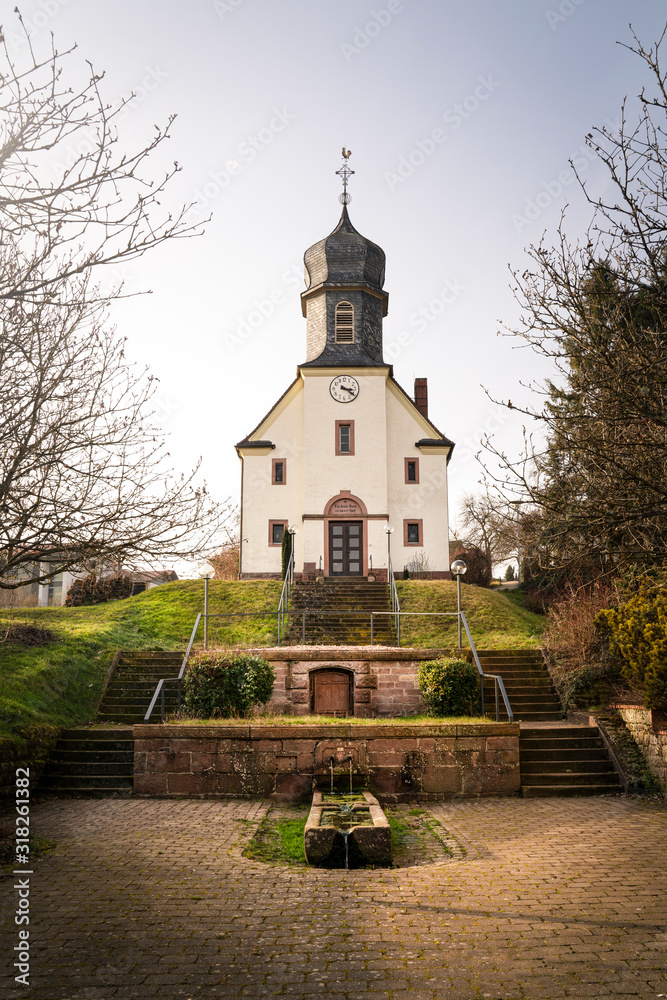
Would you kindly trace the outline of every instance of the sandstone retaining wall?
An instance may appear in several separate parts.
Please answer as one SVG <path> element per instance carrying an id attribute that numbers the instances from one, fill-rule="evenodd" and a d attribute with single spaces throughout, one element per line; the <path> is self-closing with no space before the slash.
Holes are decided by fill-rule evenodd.
<path id="1" fill-rule="evenodd" d="M 351 756 L 355 783 L 363 783 L 383 801 L 422 800 L 519 794 L 519 724 L 498 723 L 459 725 L 342 724 L 329 726 L 289 725 L 134 725 L 135 757 L 134 791 L 136 795 L 174 797 L 271 797 L 281 801 L 298 801 L 310 796 L 314 781 L 324 787 L 329 780 L 331 756 L 342 786 L 347 780 Z"/>
<path id="2" fill-rule="evenodd" d="M 653 710 L 634 705 L 617 705 L 616 707 L 637 742 L 643 751 L 649 766 L 660 786 L 663 793 L 667 793 L 667 710 Z"/>

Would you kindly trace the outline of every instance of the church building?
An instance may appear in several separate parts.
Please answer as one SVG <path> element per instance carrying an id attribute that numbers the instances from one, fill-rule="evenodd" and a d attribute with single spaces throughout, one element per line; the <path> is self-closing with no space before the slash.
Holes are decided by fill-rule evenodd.
<path id="1" fill-rule="evenodd" d="M 449 577 L 449 547 L 447 469 L 454 445 L 429 419 L 427 379 L 415 379 L 413 398 L 394 380 L 392 366 L 383 360 L 383 318 L 387 315 L 388 295 L 384 289 L 385 255 L 382 249 L 354 229 L 348 213 L 347 179 L 351 173 L 345 160 L 343 168 L 343 212 L 334 232 L 305 251 L 305 289 L 300 296 L 306 324 L 306 360 L 297 367 L 296 378 L 252 432 L 235 446 L 242 463 L 240 578 L 280 578 L 282 532 L 293 531 L 296 577 L 366 577 L 372 573 L 378 581 L 387 580 L 388 552 L 395 575 L 426 570 L 434 578 Z"/>

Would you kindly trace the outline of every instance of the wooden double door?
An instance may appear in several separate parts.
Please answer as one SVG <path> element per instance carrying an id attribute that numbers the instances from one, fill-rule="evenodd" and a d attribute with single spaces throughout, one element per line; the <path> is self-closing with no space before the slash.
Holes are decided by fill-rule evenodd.
<path id="1" fill-rule="evenodd" d="M 329 526 L 329 575 L 334 576 L 363 576 L 363 521 L 330 521 Z"/>

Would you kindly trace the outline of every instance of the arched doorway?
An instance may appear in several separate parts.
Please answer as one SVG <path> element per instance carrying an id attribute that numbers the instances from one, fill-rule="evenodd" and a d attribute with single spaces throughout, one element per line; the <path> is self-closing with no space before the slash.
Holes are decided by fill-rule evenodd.
<path id="1" fill-rule="evenodd" d="M 366 525 L 367 509 L 363 502 L 348 491 L 343 491 L 326 504 L 324 520 L 325 575 L 334 577 L 365 576 L 367 571 L 367 539 Z"/>
<path id="2" fill-rule="evenodd" d="M 339 716 L 354 715 L 353 686 L 353 674 L 349 671 L 338 669 L 322 669 L 311 672 L 310 679 L 310 693 L 311 711 L 316 714 Z"/>

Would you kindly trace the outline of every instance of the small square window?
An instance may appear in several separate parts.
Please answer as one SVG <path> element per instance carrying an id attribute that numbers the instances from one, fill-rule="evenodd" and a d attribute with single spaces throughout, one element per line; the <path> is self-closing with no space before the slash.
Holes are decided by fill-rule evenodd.
<path id="1" fill-rule="evenodd" d="M 405 458 L 404 462 L 405 484 L 419 484 L 419 458 L 415 457 L 416 458 Z"/>
<path id="2" fill-rule="evenodd" d="M 423 546 L 423 523 L 421 519 L 419 520 L 404 520 L 404 546 Z"/>
<path id="3" fill-rule="evenodd" d="M 286 459 L 272 459 L 272 485 L 282 485 L 286 484 Z"/>
<path id="4" fill-rule="evenodd" d="M 269 523 L 269 546 L 279 546 L 282 544 L 283 534 L 287 527 L 287 521 L 279 520 L 271 520 Z"/>
<path id="5" fill-rule="evenodd" d="M 335 455 L 354 455 L 355 451 L 355 442 L 354 421 L 336 421 L 335 424 L 336 435 L 335 440 Z"/>

